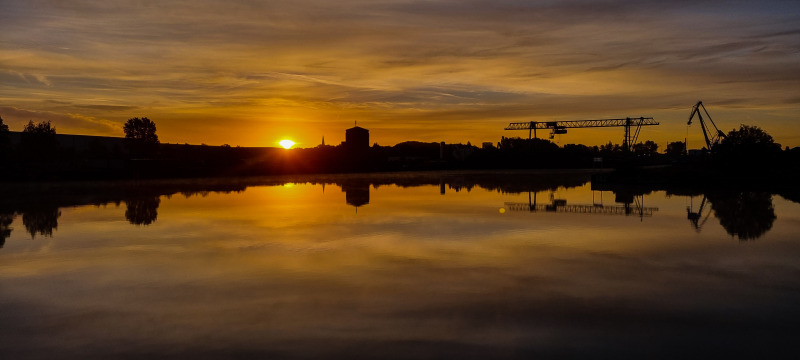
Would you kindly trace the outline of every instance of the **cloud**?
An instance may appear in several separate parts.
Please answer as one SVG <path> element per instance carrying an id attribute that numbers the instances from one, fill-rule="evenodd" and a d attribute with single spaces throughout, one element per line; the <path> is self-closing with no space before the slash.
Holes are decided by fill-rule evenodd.
<path id="1" fill-rule="evenodd" d="M 296 118 L 300 122 L 333 117 L 363 120 L 366 115 L 406 127 L 415 126 L 414 113 L 440 115 L 444 121 L 480 121 L 517 116 L 568 116 L 575 114 L 625 113 L 646 104 L 661 108 L 702 98 L 749 99 L 742 106 L 786 106 L 794 96 L 800 76 L 800 63 L 796 62 L 798 6 L 779 2 L 759 3 L 704 1 L 470 1 L 347 1 L 233 2 L 203 0 L 163 2 L 49 2 L 3 4 L 0 14 L 5 29 L 0 62 L 7 71 L 0 73 L 0 100 L 5 105 L 34 110 L 43 108 L 37 102 L 62 99 L 77 104 L 71 108 L 47 109 L 121 122 L 127 109 L 158 114 L 175 129 L 189 125 L 182 114 L 228 115 L 230 121 L 261 118 L 265 125 Z M 474 129 L 460 131 L 445 123 L 431 124 L 431 130 L 461 138 L 477 135 Z M 177 132 L 162 135 L 179 142 L 236 143 L 235 139 L 184 139 Z M 403 141 L 399 133 L 389 143 Z M 613 105 L 592 99 L 614 100 Z"/>
<path id="2" fill-rule="evenodd" d="M 128 106 L 106 105 L 76 105 L 80 108 L 89 109 L 107 111 L 125 111 L 134 110 L 139 107 L 133 106 Z"/>

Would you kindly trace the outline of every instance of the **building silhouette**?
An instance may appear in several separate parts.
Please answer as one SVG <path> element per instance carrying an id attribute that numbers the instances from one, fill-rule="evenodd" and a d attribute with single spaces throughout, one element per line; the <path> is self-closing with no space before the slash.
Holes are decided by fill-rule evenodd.
<path id="1" fill-rule="evenodd" d="M 353 128 L 346 129 L 346 133 L 345 146 L 351 149 L 364 149 L 369 147 L 369 130 L 362 128 L 358 126 L 351 127 Z"/>

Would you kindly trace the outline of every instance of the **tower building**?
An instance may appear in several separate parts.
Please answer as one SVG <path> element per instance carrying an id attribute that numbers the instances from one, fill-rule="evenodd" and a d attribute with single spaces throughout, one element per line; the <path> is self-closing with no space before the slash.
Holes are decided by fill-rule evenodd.
<path id="1" fill-rule="evenodd" d="M 352 128 L 346 129 L 346 135 L 345 144 L 348 148 L 355 149 L 363 149 L 369 147 L 369 130 L 363 128 L 356 125 Z"/>

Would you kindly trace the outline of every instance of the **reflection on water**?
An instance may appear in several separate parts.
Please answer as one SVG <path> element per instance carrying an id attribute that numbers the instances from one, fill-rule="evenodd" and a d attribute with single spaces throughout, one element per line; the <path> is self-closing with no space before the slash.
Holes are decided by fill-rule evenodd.
<path id="1" fill-rule="evenodd" d="M 35 238 L 37 234 L 44 236 L 52 237 L 54 231 L 58 226 L 58 218 L 62 215 L 57 206 L 36 206 L 28 209 L 22 212 L 22 220 L 23 224 L 30 235 Z"/>
<path id="2" fill-rule="evenodd" d="M 551 192 L 549 202 L 540 204 L 537 200 L 539 194 L 528 192 L 528 203 L 506 202 L 506 208 L 512 211 L 544 212 L 559 212 L 570 213 L 593 214 L 626 215 L 626 216 L 635 215 L 642 218 L 652 216 L 655 211 L 659 211 L 657 207 L 644 207 L 644 195 L 632 196 L 631 201 L 624 201 L 619 205 L 609 205 L 602 202 L 598 202 L 594 201 L 590 204 L 567 204 L 567 199 L 556 199 Z"/>
<path id="3" fill-rule="evenodd" d="M 138 225 L 148 225 L 156 221 L 158 215 L 157 211 L 160 203 L 160 196 L 142 196 L 144 197 L 129 199 L 125 201 L 126 205 L 125 217 L 131 224 Z"/>
<path id="4" fill-rule="evenodd" d="M 687 208 L 687 218 L 690 222 L 693 228 L 699 233 L 711 215 L 710 205 L 708 207 L 708 200 L 707 196 L 703 195 L 701 200 L 698 206 L 696 212 L 693 205 L 693 196 L 690 200 L 690 204 Z"/>
<path id="5" fill-rule="evenodd" d="M 345 203 L 356 208 L 370 203 L 370 187 L 397 185 L 404 187 L 415 187 L 438 184 L 440 194 L 445 196 L 447 188 L 454 191 L 470 190 L 475 187 L 507 193 L 527 193 L 528 202 L 506 202 L 503 208 L 510 211 L 612 214 L 645 217 L 651 217 L 659 208 L 644 205 L 646 191 L 633 192 L 618 188 L 609 188 L 607 184 L 592 184 L 592 202 L 581 204 L 567 203 L 565 199 L 553 198 L 553 191 L 559 188 L 574 188 L 590 182 L 588 174 L 568 173 L 554 177 L 550 174 L 526 174 L 510 176 L 493 176 L 489 174 L 449 174 L 390 177 L 370 177 L 308 178 L 308 183 L 321 185 L 323 192 L 326 184 L 339 186 L 345 194 Z M 201 181 L 185 182 L 147 182 L 127 183 L 123 186 L 110 185 L 98 191 L 92 186 L 72 188 L 67 191 L 51 185 L 46 189 L 29 189 L 16 194 L 12 188 L 0 214 L 0 240 L 4 241 L 12 234 L 10 226 L 16 214 L 21 214 L 24 227 L 33 239 L 38 235 L 50 237 L 58 227 L 59 207 L 108 204 L 124 202 L 126 206 L 125 217 L 133 225 L 150 225 L 157 220 L 161 197 L 178 193 L 186 197 L 197 195 L 202 196 L 217 192 L 222 193 L 240 192 L 252 186 L 277 186 L 297 182 L 292 178 L 255 178 L 247 180 L 238 179 L 230 183 L 217 179 L 208 185 Z M 695 212 L 694 205 L 686 206 L 687 217 L 695 230 L 699 233 L 712 214 L 729 234 L 743 241 L 757 239 L 767 232 L 776 218 L 770 192 L 716 192 L 704 194 Z M 608 204 L 601 201 L 604 192 L 612 194 L 615 204 Z M 550 199 L 540 200 L 541 193 L 550 193 Z M 697 195 L 687 195 L 692 203 Z"/>
<path id="6" fill-rule="evenodd" d="M 754 240 L 764 235 L 772 226 L 777 217 L 774 208 L 771 194 L 764 192 L 756 192 L 746 191 L 744 192 L 714 192 L 703 196 L 696 210 L 691 205 L 687 207 L 687 216 L 692 226 L 697 232 L 701 231 L 713 213 L 727 233 L 743 241 Z"/>
<path id="7" fill-rule="evenodd" d="M 2 248 L 7 238 L 10 237 L 11 231 L 10 225 L 11 225 L 15 217 L 13 213 L 0 213 L 0 248 Z"/>
<path id="8" fill-rule="evenodd" d="M 345 194 L 345 200 L 347 204 L 352 206 L 357 207 L 369 204 L 370 196 L 370 182 L 365 182 L 360 184 L 341 184 L 342 190 Z"/>
<path id="9" fill-rule="evenodd" d="M 731 235 L 736 237 L 740 240 L 753 240 L 759 238 L 771 229 L 776 218 L 771 194 L 762 192 L 734 192 L 736 193 L 715 194 L 709 199 L 711 202 L 711 207 L 723 228 Z"/>
<path id="10" fill-rule="evenodd" d="M 619 358 L 768 357 L 794 348 L 800 316 L 800 240 L 800 205 L 768 192 L 612 188 L 581 173 L 509 173 L 502 174 L 436 173 L 45 185 L 14 185 L 0 190 L 0 327 L 0 358 L 203 358 Z"/>

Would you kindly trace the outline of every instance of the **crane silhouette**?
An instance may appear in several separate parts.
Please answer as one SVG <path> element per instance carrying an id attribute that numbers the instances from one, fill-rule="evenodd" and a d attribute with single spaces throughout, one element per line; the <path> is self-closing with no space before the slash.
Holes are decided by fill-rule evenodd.
<path id="1" fill-rule="evenodd" d="M 624 127 L 623 150 L 628 151 L 632 145 L 636 142 L 642 126 L 660 125 L 661 124 L 650 117 L 627 118 L 583 120 L 539 122 L 535 121 L 510 123 L 504 130 L 529 130 L 529 139 L 536 136 L 536 129 L 550 130 L 550 139 L 553 139 L 554 135 L 561 134 L 566 134 L 568 128 L 584 128 L 607 127 Z"/>
<path id="2" fill-rule="evenodd" d="M 706 145 L 708 150 L 712 150 L 714 146 L 718 144 L 726 136 L 722 131 L 718 129 L 701 101 L 698 101 L 693 107 L 688 120 L 687 126 L 691 125 L 693 118 L 697 115 L 698 120 L 700 123 L 705 140 Z M 700 111 L 701 107 L 706 116 L 711 126 L 707 125 Z M 713 132 L 711 128 L 711 127 L 713 127 Z"/>

